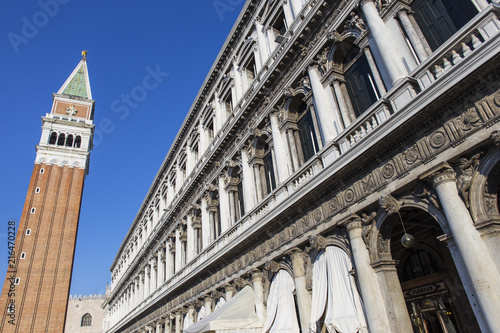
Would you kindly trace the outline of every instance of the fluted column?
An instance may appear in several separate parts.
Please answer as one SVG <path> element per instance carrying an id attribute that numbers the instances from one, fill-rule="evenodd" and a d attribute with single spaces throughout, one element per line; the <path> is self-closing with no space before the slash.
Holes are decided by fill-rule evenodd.
<path id="1" fill-rule="evenodd" d="M 476 228 L 468 210 L 457 192 L 455 174 L 452 168 L 448 164 L 443 164 L 439 170 L 429 176 L 437 193 L 444 212 L 447 219 L 450 230 L 464 261 L 466 267 L 466 271 L 460 270 L 459 274 L 465 278 L 467 274 L 470 275 L 474 290 L 466 290 L 468 295 L 475 294 L 482 310 L 487 325 L 490 332 L 500 332 L 500 327 L 498 324 L 498 315 L 500 312 L 500 294 L 496 291 L 500 291 L 500 275 L 492 258 L 484 242 Z"/>
<path id="2" fill-rule="evenodd" d="M 392 332 L 387 315 L 387 311 L 385 308 L 375 272 L 371 266 L 371 262 L 368 250 L 362 238 L 362 226 L 360 218 L 354 218 L 348 222 L 346 226 L 348 232 L 352 250 L 356 272 L 358 278 L 363 301 L 365 305 L 366 315 L 371 332 Z"/>
<path id="3" fill-rule="evenodd" d="M 404 77 L 407 73 L 398 52 L 392 40 L 390 31 L 385 25 L 373 1 L 371 0 L 363 0 L 361 3 L 361 8 L 372 36 L 373 37 L 370 41 L 378 51 L 381 57 L 381 60 L 379 65 L 387 74 L 390 81 L 389 84 L 391 86 L 398 80 Z"/>
<path id="4" fill-rule="evenodd" d="M 291 128 L 286 129 L 286 131 L 287 136 L 289 148 L 291 152 L 293 169 L 295 171 L 299 169 L 301 164 L 300 162 L 299 155 L 297 149 L 297 143 L 299 142 L 296 142 L 294 134 L 294 130 Z"/>
<path id="5" fill-rule="evenodd" d="M 263 277 L 263 273 L 259 270 L 253 270 L 252 273 L 252 278 L 254 290 L 255 304 L 256 314 L 260 319 L 262 323 L 266 323 L 266 316 L 267 318 L 266 308 L 264 304 L 264 296 Z"/>
<path id="6" fill-rule="evenodd" d="M 488 1 L 484 0 L 470 0 L 474 3 L 472 4 L 475 4 L 479 11 L 481 11 L 487 8 L 489 4 Z M 494 2 L 496 1 L 492 1 L 490 2 Z"/>
<path id="7" fill-rule="evenodd" d="M 262 183 L 260 173 L 260 168 L 259 164 L 254 162 L 253 167 L 254 173 L 254 177 L 256 188 L 256 195 L 257 203 L 259 203 L 261 202 L 263 198 L 263 194 Z"/>
<path id="8" fill-rule="evenodd" d="M 242 90 L 243 92 L 243 87 L 241 73 L 236 63 L 237 62 L 233 62 L 234 85 L 235 86 L 234 93 L 235 91 L 234 101 L 236 102 L 233 106 L 233 108 L 243 95 Z"/>
<path id="9" fill-rule="evenodd" d="M 311 304 L 311 296 L 307 290 L 306 285 L 306 279 L 304 265 L 304 256 L 303 252 L 299 249 L 294 249 L 290 255 L 292 263 L 296 292 L 301 328 L 302 332 L 308 332 L 309 329 L 308 326 L 310 318 Z"/>
<path id="10" fill-rule="evenodd" d="M 321 82 L 321 76 L 316 66 L 308 66 L 308 73 L 318 116 L 325 143 L 337 138 L 335 137 L 343 130 L 343 126 L 338 108 L 332 94 L 331 89 L 325 89 Z"/>
<path id="11" fill-rule="evenodd" d="M 283 11 L 287 25 L 288 26 L 290 26 L 292 23 L 294 19 L 294 16 L 290 2 L 290 1 L 287 0 L 282 2 Z"/>

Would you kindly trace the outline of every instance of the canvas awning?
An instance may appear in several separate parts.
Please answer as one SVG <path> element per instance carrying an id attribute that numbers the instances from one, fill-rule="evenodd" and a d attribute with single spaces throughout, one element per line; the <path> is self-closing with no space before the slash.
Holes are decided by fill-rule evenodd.
<path id="1" fill-rule="evenodd" d="M 211 331 L 224 331 L 228 330 L 233 331 L 247 331 L 258 328 L 262 330 L 262 323 L 255 311 L 255 301 L 253 289 L 249 286 L 245 286 L 244 288 L 222 306 L 196 323 L 183 330 L 186 333 L 199 333 Z"/>

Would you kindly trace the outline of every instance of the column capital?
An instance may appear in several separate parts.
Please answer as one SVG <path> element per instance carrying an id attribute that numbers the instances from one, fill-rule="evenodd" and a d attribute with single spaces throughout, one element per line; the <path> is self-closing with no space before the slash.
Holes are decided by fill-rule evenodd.
<path id="1" fill-rule="evenodd" d="M 251 271 L 252 280 L 255 282 L 256 281 L 262 281 L 263 277 L 263 273 L 262 271 L 258 269 L 255 269 Z"/>
<path id="2" fill-rule="evenodd" d="M 363 225 L 362 224 L 362 220 L 358 215 L 354 214 L 350 216 L 342 223 L 346 228 L 349 233 L 352 230 L 358 229 L 362 229 Z"/>
<path id="3" fill-rule="evenodd" d="M 423 180 L 427 179 L 431 182 L 434 188 L 435 188 L 441 184 L 447 182 L 456 182 L 456 174 L 451 166 L 446 162 L 442 162 L 419 176 L 419 179 Z"/>

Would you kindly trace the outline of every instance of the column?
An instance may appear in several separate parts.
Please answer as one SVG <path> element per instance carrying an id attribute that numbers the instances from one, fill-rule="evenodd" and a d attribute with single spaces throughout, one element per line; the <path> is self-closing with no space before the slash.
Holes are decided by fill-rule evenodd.
<path id="1" fill-rule="evenodd" d="M 290 26 L 292 23 L 294 19 L 294 15 L 292 11 L 292 7 L 291 6 L 290 1 L 283 1 L 282 7 L 283 5 L 283 11 L 287 25 L 288 26 Z"/>
<path id="2" fill-rule="evenodd" d="M 196 253 L 195 252 L 196 241 L 195 236 L 195 231 L 193 225 L 193 214 L 191 210 L 187 215 L 187 252 L 186 254 L 187 258 L 186 262 L 188 262 L 195 257 Z"/>
<path id="3" fill-rule="evenodd" d="M 175 314 L 175 333 L 181 333 L 182 329 L 182 315 L 181 311 L 177 311 Z"/>
<path id="4" fill-rule="evenodd" d="M 237 220 L 236 208 L 235 203 L 235 192 L 233 188 L 232 187 L 234 186 L 229 186 L 227 189 L 229 200 L 229 211 L 230 215 L 229 224 L 230 226 L 234 224 Z"/>
<path id="5" fill-rule="evenodd" d="M 208 295 L 204 297 L 205 313 L 206 314 L 205 317 L 209 315 L 212 311 L 212 297 Z"/>
<path id="6" fill-rule="evenodd" d="M 143 301 L 144 297 L 143 279 L 143 271 L 142 271 L 140 272 L 139 272 L 137 284 L 138 288 L 138 292 L 137 299 L 138 300 L 137 304 L 141 303 Z"/>
<path id="7" fill-rule="evenodd" d="M 194 316 L 195 308 L 193 304 L 189 304 L 188 307 L 187 317 L 191 325 L 195 323 L 194 318 Z"/>
<path id="8" fill-rule="evenodd" d="M 168 259 L 166 263 L 167 265 L 166 276 L 167 274 L 166 279 L 170 279 L 175 273 L 175 247 L 168 239 L 166 242 L 166 255 L 168 255 Z"/>
<path id="9" fill-rule="evenodd" d="M 255 303 L 256 313 L 261 320 L 262 323 L 266 323 L 266 316 L 267 318 L 266 308 L 264 304 L 264 289 L 262 280 L 263 278 L 263 273 L 259 270 L 253 270 L 252 273 L 252 278 L 254 290 Z"/>
<path id="10" fill-rule="evenodd" d="M 391 325 L 396 332 L 412 332 L 413 330 L 400 282 L 394 260 L 384 260 L 373 264 L 372 266 L 377 276 L 379 284 L 381 288 L 382 296 L 385 301 L 386 307 L 389 311 L 388 316 L 389 316 Z"/>
<path id="11" fill-rule="evenodd" d="M 157 271 L 158 267 L 157 264 L 157 260 L 154 256 L 151 260 L 151 279 L 150 294 L 152 294 L 156 291 L 157 287 Z"/>
<path id="12" fill-rule="evenodd" d="M 256 187 L 256 195 L 257 203 L 259 203 L 262 201 L 263 195 L 262 183 L 260 175 L 260 165 L 254 161 L 253 165 L 254 175 L 254 180 Z"/>
<path id="13" fill-rule="evenodd" d="M 301 0 L 289 0 L 289 1 L 291 4 L 292 11 L 293 13 L 293 17 L 296 18 L 299 14 L 302 9 L 303 5 Z"/>
<path id="14" fill-rule="evenodd" d="M 326 91 L 321 82 L 321 76 L 316 66 L 309 66 L 308 71 L 317 113 L 324 138 L 326 143 L 334 139 L 343 129 L 340 113 L 334 100 L 330 89 Z"/>
<path id="15" fill-rule="evenodd" d="M 226 231 L 229 227 L 229 200 L 228 195 L 225 189 L 225 185 L 224 176 L 220 175 L 222 176 L 219 176 L 219 198 L 220 206 L 219 204 L 220 211 L 220 215 L 222 232 Z"/>
<path id="16" fill-rule="evenodd" d="M 145 299 L 149 296 L 150 292 L 150 266 L 149 262 L 148 262 L 145 267 L 144 284 L 144 299 Z"/>
<path id="17" fill-rule="evenodd" d="M 163 333 L 162 326 L 163 322 L 162 320 L 158 320 L 156 323 L 156 328 L 155 333 Z"/>
<path id="18" fill-rule="evenodd" d="M 241 151 L 241 155 L 243 182 L 243 194 L 244 206 L 246 211 L 250 211 L 255 205 L 254 200 L 252 194 L 255 191 L 252 173 L 252 170 L 249 164 L 248 154 L 246 149 L 242 147 Z"/>
<path id="19" fill-rule="evenodd" d="M 299 249 L 297 248 L 292 250 L 292 253 L 290 254 L 292 265 L 296 290 L 297 302 L 299 313 L 301 328 L 302 332 L 308 332 L 309 328 L 308 325 L 310 320 L 311 302 L 311 296 L 306 288 L 306 279 L 304 267 L 304 253 Z"/>
<path id="20" fill-rule="evenodd" d="M 203 156 L 208 146 L 207 129 L 203 125 L 200 119 L 200 123 L 198 124 L 199 140 L 199 157 Z M 207 112 L 211 112 L 211 110 L 207 108 Z"/>
<path id="21" fill-rule="evenodd" d="M 204 195 L 201 200 L 202 228 L 202 247 L 205 248 L 210 244 L 210 218 L 208 208 L 207 197 L 208 196 Z"/>
<path id="22" fill-rule="evenodd" d="M 465 270 L 459 270 L 459 274 L 464 281 L 469 274 L 473 285 L 473 290 L 466 290 L 470 301 L 474 300 L 468 295 L 475 294 L 484 315 L 485 322 L 489 327 L 489 331 L 494 332 L 500 332 L 500 328 L 498 325 L 498 315 L 500 312 L 500 295 L 497 290 L 500 290 L 500 275 L 493 260 L 490 255 L 483 240 L 475 227 L 469 212 L 459 195 L 457 190 L 456 183 L 455 174 L 452 168 L 446 164 L 442 164 L 436 172 L 431 174 L 430 178 L 436 191 L 446 217 L 450 231 L 456 243 L 457 248 L 461 254 L 465 264 Z"/>
<path id="23" fill-rule="evenodd" d="M 484 0 L 471 0 L 478 10 L 479 11 L 481 11 L 487 8 L 489 4 L 488 1 Z M 492 1 L 490 2 L 494 2 L 496 1 Z"/>
<path id="24" fill-rule="evenodd" d="M 175 273 L 176 273 L 181 269 L 182 265 L 182 252 L 181 245 L 182 247 L 181 240 L 181 228 L 182 227 L 178 226 L 175 231 L 175 239 L 176 237 L 175 246 Z"/>
<path id="25" fill-rule="evenodd" d="M 273 144 L 275 148 L 276 160 L 275 162 L 277 166 L 277 183 L 280 183 L 287 179 L 290 174 L 287 155 L 286 154 L 286 145 L 280 130 L 279 127 L 278 115 L 276 111 L 270 113 L 269 117 L 271 125 L 272 135 Z"/>
<path id="26" fill-rule="evenodd" d="M 372 73 L 374 77 L 374 80 L 378 90 L 381 94 L 383 96 L 387 92 L 383 81 L 380 75 L 379 71 L 369 47 L 365 47 L 363 50 L 367 60 L 369 66 Z"/>
<path id="27" fill-rule="evenodd" d="M 347 104 L 345 100 L 344 95 L 341 88 L 339 80 L 336 77 L 333 81 L 333 86 L 335 94 L 343 120 L 344 126 L 347 127 L 354 121 L 355 121 L 356 117 L 352 109 L 348 108 Z"/>
<path id="28" fill-rule="evenodd" d="M 286 131 L 289 146 L 290 152 L 291 150 L 292 160 L 293 170 L 295 171 L 299 169 L 301 164 L 299 158 L 299 156 L 297 150 L 297 144 L 295 140 L 294 131 L 292 128 L 287 128 Z"/>
<path id="29" fill-rule="evenodd" d="M 163 246 L 161 246 L 157 253 L 158 263 L 158 279 L 157 284 L 160 288 L 162 286 L 165 280 L 165 263 L 164 250 Z"/>
<path id="30" fill-rule="evenodd" d="M 172 179 L 171 179 L 168 184 L 167 204 L 167 206 L 171 203 L 175 195 L 175 188 Z"/>
<path id="31" fill-rule="evenodd" d="M 255 21 L 255 26 L 257 34 L 257 39 L 260 58 L 260 61 L 262 65 L 263 66 L 266 62 L 268 58 L 270 53 L 269 52 L 267 44 L 266 37 L 263 31 L 263 26 L 257 21 Z"/>
<path id="32" fill-rule="evenodd" d="M 134 306 L 136 306 L 142 301 L 141 298 L 140 280 L 141 278 L 139 273 L 139 276 L 135 278 L 135 295 Z"/>
<path id="33" fill-rule="evenodd" d="M 348 232 L 352 250 L 356 272 L 359 282 L 360 289 L 365 307 L 367 321 L 371 332 L 393 332 L 389 323 L 387 312 L 385 308 L 375 272 L 371 266 L 371 262 L 368 250 L 362 238 L 362 226 L 360 218 L 354 218 L 348 222 L 346 226 Z"/>
<path id="34" fill-rule="evenodd" d="M 398 80 L 404 77 L 407 73 L 397 50 L 392 41 L 390 32 L 385 25 L 375 5 L 372 0 L 363 0 L 361 3 L 361 9 L 366 19 L 366 22 L 373 37 L 370 41 L 378 51 L 381 57 L 380 67 L 386 72 L 389 80 L 388 84 L 391 86 Z"/>
<path id="35" fill-rule="evenodd" d="M 236 104 L 241 98 L 243 94 L 242 92 L 243 90 L 241 71 L 239 71 L 236 62 L 233 62 L 233 66 L 234 84 L 235 87 L 234 92 L 235 94 L 234 99 L 235 103 L 233 105 L 233 109 L 236 105 Z"/>
<path id="36" fill-rule="evenodd" d="M 229 284 L 225 286 L 225 297 L 226 301 L 229 301 L 233 296 L 235 292 L 235 289 L 233 285 Z"/>
<path id="37" fill-rule="evenodd" d="M 402 26 L 406 33 L 417 55 L 420 62 L 424 61 L 428 56 L 429 54 L 426 49 L 424 45 L 415 28 L 409 18 L 406 9 L 401 9 L 397 14 Z"/>

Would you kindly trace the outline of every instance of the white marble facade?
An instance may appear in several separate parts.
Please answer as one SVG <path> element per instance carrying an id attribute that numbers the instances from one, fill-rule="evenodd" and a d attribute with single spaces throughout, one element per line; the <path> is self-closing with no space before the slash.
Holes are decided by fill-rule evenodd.
<path id="1" fill-rule="evenodd" d="M 353 265 L 349 272 L 363 304 L 356 308 L 360 332 L 498 332 L 497 315 L 500 311 L 500 255 L 498 188 L 500 180 L 500 62 L 500 6 L 485 0 L 416 0 L 354 1 L 298 0 L 278 1 L 248 0 L 235 26 L 191 109 L 111 267 L 112 279 L 104 306 L 109 320 L 107 332 L 181 332 L 222 306 L 246 286 L 253 288 L 256 315 L 265 328 L 270 306 L 281 306 L 272 299 L 271 287 L 280 276 L 291 276 L 297 326 L 301 331 L 330 330 L 336 323 L 328 309 L 347 307 L 337 299 L 327 298 L 323 309 L 314 302 L 311 315 L 311 300 L 318 298 L 316 264 L 328 247 L 340 248 Z M 415 238 L 413 247 L 404 247 L 400 240 L 406 232 Z M 282 325 L 279 315 L 272 325 Z"/>

